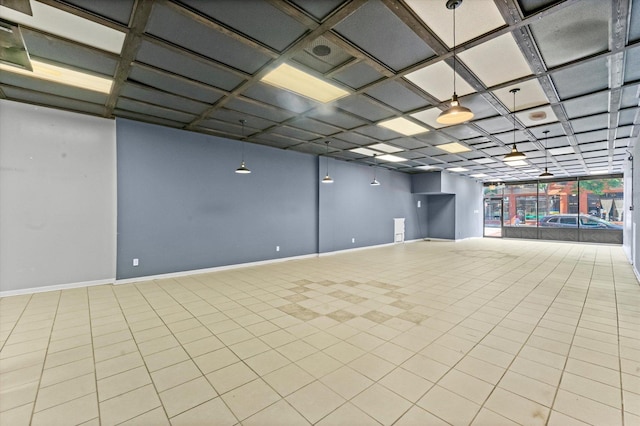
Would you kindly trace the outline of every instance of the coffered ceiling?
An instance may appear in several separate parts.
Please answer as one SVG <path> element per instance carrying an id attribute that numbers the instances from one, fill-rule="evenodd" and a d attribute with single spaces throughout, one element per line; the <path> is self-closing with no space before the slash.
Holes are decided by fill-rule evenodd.
<path id="1" fill-rule="evenodd" d="M 622 172 L 628 149 L 637 140 L 640 127 L 640 0 L 466 0 L 456 10 L 456 90 L 462 104 L 476 114 L 468 123 L 446 126 L 435 121 L 453 94 L 454 69 L 453 12 L 445 7 L 446 0 L 39 0 L 0 0 L 0 25 L 17 24 L 34 69 L 42 63 L 105 78 L 108 89 L 84 88 L 14 72 L 17 67 L 0 67 L 0 98 L 108 117 L 121 117 L 323 156 L 329 140 L 329 155 L 342 160 L 377 165 L 409 173 L 454 169 L 458 173 L 486 181 L 535 179 L 546 166 L 557 177 Z M 338 88 L 338 99 L 322 102 L 295 93 L 276 83 L 267 83 L 264 77 L 283 65 L 311 75 Z M 411 136 L 381 125 L 399 117 L 421 127 Z M 517 167 L 502 162 L 514 142 L 527 159 Z M 513 88 L 518 88 L 514 111 Z M 4 44 L 3 59 L 11 52 Z M 244 132 L 239 120 L 246 120 Z M 298 78 L 289 74 L 284 81 Z"/>

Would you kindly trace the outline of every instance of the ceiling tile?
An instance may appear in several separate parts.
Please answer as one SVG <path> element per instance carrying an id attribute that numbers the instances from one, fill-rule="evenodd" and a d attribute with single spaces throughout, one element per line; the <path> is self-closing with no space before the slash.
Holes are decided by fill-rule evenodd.
<path id="1" fill-rule="evenodd" d="M 277 50 L 282 51 L 304 33 L 306 29 L 302 24 L 276 7 L 263 0 L 252 0 L 250 4 L 231 0 L 217 0 L 213 2 L 197 0 L 182 0 L 182 2 L 212 18 Z M 278 31 L 272 31 L 271 28 L 278 28 Z"/>
<path id="2" fill-rule="evenodd" d="M 429 47 L 379 0 L 369 0 L 346 19 L 334 27 L 337 32 L 394 70 L 398 71 L 434 55 L 434 51 Z M 370 25 L 373 21 L 376 25 Z M 388 37 L 391 33 L 394 37 Z M 384 27 L 384 31 L 379 30 Z"/>
<path id="3" fill-rule="evenodd" d="M 600 129 L 604 129 L 608 128 L 609 122 L 609 114 L 602 114 L 594 116 L 571 120 L 571 125 L 575 133 L 580 133 Z"/>
<path id="4" fill-rule="evenodd" d="M 516 113 L 516 117 L 521 123 L 527 127 L 537 126 L 550 123 L 557 122 L 558 120 L 551 106 L 545 106 L 534 108 Z"/>
<path id="5" fill-rule="evenodd" d="M 65 0 L 65 2 L 98 15 L 102 16 L 124 25 L 128 25 L 135 1 L 136 0 L 101 1 L 86 2 L 86 0 Z"/>
<path id="6" fill-rule="evenodd" d="M 550 15 L 544 19 L 533 22 L 530 26 L 532 33 L 538 44 L 539 49 L 548 68 L 550 68 L 582 58 L 608 49 L 609 22 L 611 14 L 611 2 L 599 0 L 581 0 Z"/>
<path id="7" fill-rule="evenodd" d="M 125 33 L 78 16 L 70 14 L 51 6 L 32 0 L 31 5 L 32 12 L 31 16 L 0 5 L 0 18 L 35 29 L 86 45 L 92 46 L 105 51 L 120 54 L 125 38 Z M 123 8 L 127 7 L 126 0 Z"/>
<path id="8" fill-rule="evenodd" d="M 342 83 L 355 89 L 357 89 L 365 85 L 373 82 L 383 77 L 383 75 L 372 67 L 366 63 L 362 61 L 347 67 L 333 75 L 334 79 Z"/>
<path id="9" fill-rule="evenodd" d="M 197 115 L 201 115 L 205 110 L 210 107 L 206 104 L 150 88 L 129 83 L 127 83 L 122 87 L 121 95 L 127 97 L 155 104 L 159 106 L 171 105 L 171 108 Z"/>
<path id="10" fill-rule="evenodd" d="M 563 104 L 568 117 L 573 118 L 596 114 L 608 111 L 609 95 L 608 91 L 601 92 L 565 101 Z"/>
<path id="11" fill-rule="evenodd" d="M 457 55 L 481 80 L 488 87 L 531 74 L 531 70 L 510 32 L 464 51 Z M 509 64 L 509 66 L 496 66 L 496 64 Z"/>
<path id="12" fill-rule="evenodd" d="M 342 109 L 353 113 L 371 121 L 378 121 L 393 115 L 392 111 L 377 104 L 363 96 L 352 96 L 338 100 L 336 104 Z"/>
<path id="13" fill-rule="evenodd" d="M 515 88 L 521 89 L 516 94 L 516 110 L 526 109 L 542 105 L 548 104 L 549 102 L 537 79 L 534 78 L 517 84 L 493 91 L 493 92 L 509 111 L 513 112 L 513 94 L 509 91 Z"/>
<path id="14" fill-rule="evenodd" d="M 472 1 L 463 2 L 455 11 L 456 29 L 456 44 L 461 44 L 506 24 L 495 4 L 487 1 Z M 448 9 L 444 2 L 437 2 L 421 0 L 404 0 L 408 5 L 449 48 L 453 48 L 453 11 Z"/>
<path id="15" fill-rule="evenodd" d="M 274 86 L 262 83 L 258 83 L 246 89 L 242 94 L 250 98 L 269 104 L 273 105 L 286 110 L 298 113 L 302 113 L 318 105 L 318 103 L 309 99 L 286 90 L 281 89 Z"/>
<path id="16" fill-rule="evenodd" d="M 49 37 L 41 33 L 22 28 L 21 30 L 27 50 L 31 58 L 37 57 L 58 63 L 70 65 L 75 69 L 86 70 L 107 75 L 112 77 L 115 73 L 118 62 L 111 56 L 94 49 L 74 43 Z"/>
<path id="17" fill-rule="evenodd" d="M 187 49 L 201 54 L 225 64 L 248 73 L 254 73 L 268 62 L 269 56 L 230 36 L 220 32 L 209 26 L 199 21 L 189 19 L 185 14 L 177 12 L 174 7 L 169 7 L 155 2 L 145 30 L 148 33 Z M 189 30 L 181 31 L 174 31 L 176 27 Z"/>
<path id="18" fill-rule="evenodd" d="M 344 0 L 325 0 L 321 1 L 313 0 L 289 0 L 293 3 L 311 15 L 318 20 L 322 20 L 340 5 L 346 1 Z"/>
<path id="19" fill-rule="evenodd" d="M 599 58 L 590 61 L 584 62 L 574 66 L 554 72 L 550 75 L 555 83 L 558 93 L 562 100 L 596 92 L 608 88 L 608 70 L 606 58 Z"/>
<path id="20" fill-rule="evenodd" d="M 405 75 L 407 79 L 426 92 L 430 94 L 439 100 L 444 101 L 450 99 L 453 93 L 453 68 L 449 66 L 446 62 L 442 61 Z M 460 96 L 472 93 L 476 90 L 458 75 L 456 75 L 456 93 Z"/>
<path id="21" fill-rule="evenodd" d="M 231 90 L 243 81 L 243 78 L 231 72 L 224 70 L 217 66 L 209 64 L 203 61 L 183 55 L 171 49 L 146 41 L 142 41 L 136 56 L 136 60 L 192 79 L 198 81 L 226 90 Z"/>
<path id="22" fill-rule="evenodd" d="M 625 67 L 625 75 L 624 82 L 630 82 L 640 80 L 640 46 L 633 48 L 628 50 L 626 54 Z"/>
<path id="23" fill-rule="evenodd" d="M 430 104 L 425 98 L 410 90 L 398 82 L 393 81 L 388 83 L 382 84 L 367 90 L 365 93 L 390 106 L 398 110 L 403 112 L 419 108 L 424 107 Z"/>

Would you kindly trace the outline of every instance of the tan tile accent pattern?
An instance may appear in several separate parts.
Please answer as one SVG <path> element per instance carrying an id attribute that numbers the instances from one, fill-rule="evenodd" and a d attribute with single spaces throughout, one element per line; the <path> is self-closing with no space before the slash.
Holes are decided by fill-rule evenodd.
<path id="1" fill-rule="evenodd" d="M 180 425 L 218 424 L 223 425 L 313 424 L 476 425 L 637 425 L 640 421 L 640 287 L 620 247 L 499 240 L 474 240 L 458 242 L 420 242 L 173 279 L 162 279 L 117 286 L 102 286 L 0 298 L 0 424 Z"/>

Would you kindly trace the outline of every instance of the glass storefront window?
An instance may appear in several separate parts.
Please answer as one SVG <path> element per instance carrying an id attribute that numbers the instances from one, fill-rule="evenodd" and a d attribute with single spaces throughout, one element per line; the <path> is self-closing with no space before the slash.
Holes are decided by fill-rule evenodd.
<path id="1" fill-rule="evenodd" d="M 519 185 L 507 184 L 504 189 L 504 224 L 507 226 L 537 226 L 538 216 L 537 201 L 536 203 L 537 193 L 536 183 L 530 184 L 521 184 Z"/>
<path id="2" fill-rule="evenodd" d="M 587 179 L 569 179 L 558 181 L 541 180 L 535 183 L 510 183 L 485 186 L 485 201 L 489 200 L 498 206 L 502 200 L 504 236 L 518 238 L 534 238 L 615 243 L 621 243 L 624 214 L 623 182 L 621 177 Z M 485 211 L 485 227 L 489 225 L 498 226 L 495 210 Z M 538 227 L 537 231 L 531 232 L 531 227 Z M 600 232 L 600 230 L 609 230 L 612 232 Z"/>
<path id="3" fill-rule="evenodd" d="M 596 217 L 607 221 L 617 225 L 622 225 L 624 219 L 624 215 L 622 179 L 618 178 L 606 178 L 602 179 L 580 180 L 580 186 L 581 198 L 580 213 Z"/>

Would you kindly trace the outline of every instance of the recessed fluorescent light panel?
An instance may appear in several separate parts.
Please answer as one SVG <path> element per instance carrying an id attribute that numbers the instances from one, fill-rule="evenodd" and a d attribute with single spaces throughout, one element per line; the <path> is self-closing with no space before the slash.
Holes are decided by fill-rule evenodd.
<path id="1" fill-rule="evenodd" d="M 488 175 L 483 173 L 479 173 L 477 174 L 473 174 L 469 176 L 476 178 L 481 178 L 488 177 Z"/>
<path id="2" fill-rule="evenodd" d="M 458 153 L 471 151 L 471 149 L 457 142 L 454 142 L 446 144 L 438 145 L 435 147 L 441 149 L 450 153 Z"/>
<path id="3" fill-rule="evenodd" d="M 505 161 L 504 164 L 514 167 L 521 166 L 527 166 L 528 164 L 526 161 L 522 160 L 515 160 L 513 161 Z"/>
<path id="4" fill-rule="evenodd" d="M 382 143 L 381 143 L 370 145 L 367 147 L 373 149 L 387 153 L 394 153 L 403 151 L 403 149 L 397 147 Z"/>
<path id="5" fill-rule="evenodd" d="M 446 170 L 453 172 L 464 172 L 469 170 L 463 167 L 452 167 L 454 168 L 449 168 Z"/>
<path id="6" fill-rule="evenodd" d="M 16 67 L 3 64 L 0 64 L 0 70 L 49 81 L 103 93 L 110 93 L 113 81 L 111 79 L 76 71 L 31 59 L 31 63 L 33 71 L 26 70 Z"/>
<path id="7" fill-rule="evenodd" d="M 37 1 L 31 1 L 32 16 L 17 11 L 0 5 L 0 18 L 32 28 L 36 29 L 103 50 L 118 54 L 121 52 L 125 37 L 125 33 L 80 17 Z"/>
<path id="8" fill-rule="evenodd" d="M 282 89 L 287 90 L 306 97 L 324 103 L 326 103 L 343 97 L 349 95 L 348 91 L 333 85 L 287 64 L 282 64 L 263 77 L 261 81 Z"/>
<path id="9" fill-rule="evenodd" d="M 351 149 L 348 151 L 363 155 L 368 156 L 372 156 L 375 154 L 380 154 L 379 152 L 375 151 L 365 148 L 353 148 L 355 149 Z"/>
<path id="10" fill-rule="evenodd" d="M 552 155 L 560 155 L 571 154 L 575 154 L 575 149 L 571 146 L 565 146 L 567 147 L 563 147 L 550 149 L 547 151 Z"/>
<path id="11" fill-rule="evenodd" d="M 437 169 L 437 167 L 429 165 L 422 165 L 424 166 L 419 166 L 415 167 L 416 169 L 425 170 L 430 170 Z"/>
<path id="12" fill-rule="evenodd" d="M 591 173 L 589 174 L 594 175 L 599 175 L 608 174 L 608 170 L 594 170 L 589 172 Z"/>
<path id="13" fill-rule="evenodd" d="M 428 131 L 428 129 L 424 127 L 414 123 L 402 117 L 399 117 L 387 120 L 377 123 L 376 124 L 406 136 L 411 136 L 416 134 L 423 133 Z"/>
<path id="14" fill-rule="evenodd" d="M 481 158 L 477 159 L 471 160 L 479 164 L 484 164 L 495 163 L 496 161 L 490 158 Z"/>
<path id="15" fill-rule="evenodd" d="M 379 160 L 391 162 L 400 162 L 407 161 L 407 159 L 400 157 L 388 154 L 384 154 L 386 155 L 378 155 L 376 158 Z"/>

